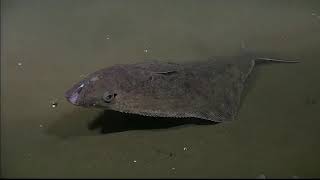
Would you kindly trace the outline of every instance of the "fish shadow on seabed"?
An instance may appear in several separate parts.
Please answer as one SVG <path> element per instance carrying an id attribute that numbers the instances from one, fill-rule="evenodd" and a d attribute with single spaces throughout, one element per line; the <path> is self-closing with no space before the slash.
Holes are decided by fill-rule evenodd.
<path id="1" fill-rule="evenodd" d="M 217 124 L 216 122 L 205 120 L 194 118 L 180 118 L 158 117 L 154 117 L 144 116 L 133 114 L 122 113 L 117 111 L 105 110 L 92 121 L 88 125 L 88 129 L 92 130 L 99 129 L 101 134 L 103 134 L 133 130 L 155 130 L 172 128 L 183 127 L 190 125 L 212 125 Z"/>
<path id="2" fill-rule="evenodd" d="M 100 113 L 92 118 L 92 115 L 86 110 L 76 109 L 75 111 L 63 114 L 61 118 L 57 120 L 50 124 L 46 130 L 46 134 L 52 135 L 64 139 L 72 137 L 87 136 L 94 136 L 103 134 L 107 134 L 121 132 L 132 130 L 148 130 L 152 131 L 157 130 L 166 130 L 174 128 L 182 128 L 187 126 L 198 125 L 203 125 L 218 124 L 211 121 L 193 118 L 173 118 L 151 117 L 123 113 L 109 110 L 105 110 Z"/>

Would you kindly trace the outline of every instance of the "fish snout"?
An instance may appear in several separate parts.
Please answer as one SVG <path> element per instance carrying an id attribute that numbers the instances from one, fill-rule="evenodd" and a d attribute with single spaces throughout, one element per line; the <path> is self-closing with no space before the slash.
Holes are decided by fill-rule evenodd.
<path id="1" fill-rule="evenodd" d="M 72 88 L 69 90 L 65 92 L 65 97 L 67 100 L 69 102 L 74 105 L 80 106 L 81 105 L 79 100 L 80 98 L 80 93 L 82 89 L 84 86 L 82 83 L 80 86 L 76 88 Z"/>
<path id="2" fill-rule="evenodd" d="M 66 97 L 67 101 L 74 105 L 78 105 L 76 106 L 80 105 L 78 100 L 79 98 L 79 94 L 76 92 L 70 93 L 66 92 L 65 95 L 65 99 Z"/>

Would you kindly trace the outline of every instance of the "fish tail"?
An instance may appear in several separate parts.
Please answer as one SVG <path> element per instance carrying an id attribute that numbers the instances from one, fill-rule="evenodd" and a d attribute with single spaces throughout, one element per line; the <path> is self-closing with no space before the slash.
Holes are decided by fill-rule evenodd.
<path id="1" fill-rule="evenodd" d="M 257 61 L 273 62 L 286 63 L 300 63 L 300 61 L 296 60 L 290 60 L 276 59 L 270 58 L 258 57 L 254 59 Z"/>
<path id="2" fill-rule="evenodd" d="M 254 60 L 258 63 L 272 62 L 283 63 L 298 63 L 301 61 L 297 60 L 288 60 L 275 58 L 271 58 L 270 59 L 271 55 L 270 56 L 268 55 L 267 57 L 267 54 L 275 54 L 273 53 L 258 53 L 254 51 L 249 49 L 246 45 L 244 41 L 241 44 L 241 54 L 242 54 L 247 57 L 250 57 L 250 59 Z"/>

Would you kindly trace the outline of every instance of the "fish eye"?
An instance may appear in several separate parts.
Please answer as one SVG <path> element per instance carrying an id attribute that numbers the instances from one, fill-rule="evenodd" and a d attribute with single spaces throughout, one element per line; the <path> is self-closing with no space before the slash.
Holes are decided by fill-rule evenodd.
<path id="1" fill-rule="evenodd" d="M 113 94 L 109 92 L 105 92 L 103 96 L 103 100 L 107 103 L 109 103 L 115 98 L 117 94 Z"/>

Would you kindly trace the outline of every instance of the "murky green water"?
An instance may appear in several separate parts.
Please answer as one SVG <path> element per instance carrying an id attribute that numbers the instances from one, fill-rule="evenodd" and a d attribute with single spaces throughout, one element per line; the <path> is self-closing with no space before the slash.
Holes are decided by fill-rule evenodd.
<path id="1" fill-rule="evenodd" d="M 159 1 L 35 1 L 1 1 L 1 177 L 13 177 L 74 178 L 79 177 L 128 178 L 219 178 L 254 178 L 262 174 L 268 177 L 290 178 L 294 176 L 303 177 L 320 177 L 320 107 L 320 69 L 320 1 Z M 206 58 L 216 55 L 229 55 L 239 52 L 242 40 L 252 49 L 277 53 L 282 57 L 302 60 L 299 64 L 280 64 L 258 67 L 259 74 L 244 100 L 238 120 L 232 122 L 213 125 L 186 125 L 163 128 L 161 123 L 126 117 L 118 114 L 111 114 L 98 117 L 101 111 L 74 107 L 63 98 L 64 91 L 84 75 L 103 67 L 111 66 L 117 63 L 131 63 L 149 59 L 169 60 L 179 62 Z M 90 130 L 87 125 L 98 119 L 104 119 L 105 134 L 101 134 L 98 129 Z M 55 108 L 50 105 L 54 99 L 59 103 Z"/>

